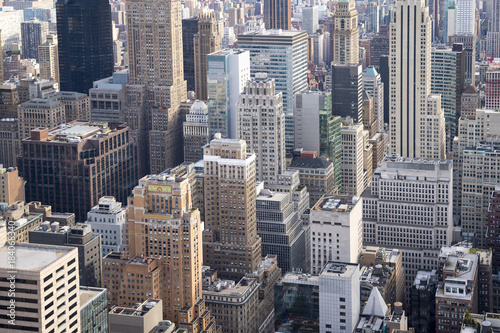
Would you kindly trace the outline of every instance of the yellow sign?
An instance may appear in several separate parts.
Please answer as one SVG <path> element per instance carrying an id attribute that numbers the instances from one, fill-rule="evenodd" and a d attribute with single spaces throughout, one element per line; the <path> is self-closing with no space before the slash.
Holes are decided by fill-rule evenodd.
<path id="1" fill-rule="evenodd" d="M 171 186 L 161 185 L 148 185 L 147 188 L 148 192 L 165 193 L 171 194 L 172 192 L 172 188 Z"/>

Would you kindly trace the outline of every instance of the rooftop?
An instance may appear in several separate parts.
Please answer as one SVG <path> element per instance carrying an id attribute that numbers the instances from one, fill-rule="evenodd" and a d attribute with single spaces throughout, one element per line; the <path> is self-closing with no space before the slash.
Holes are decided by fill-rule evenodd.
<path id="1" fill-rule="evenodd" d="M 21 271 L 40 271 L 65 255 L 72 251 L 77 251 L 76 248 L 56 246 L 33 244 L 22 243 L 16 245 L 16 257 L 14 270 Z M 3 246 L 0 250 L 0 269 L 6 269 L 10 270 L 13 269 L 10 265 L 8 258 L 10 255 L 8 250 L 8 246 Z"/>
<path id="2" fill-rule="evenodd" d="M 332 196 L 327 197 L 323 196 L 310 210 L 317 211 L 323 211 L 338 212 L 347 213 L 351 211 L 358 202 L 355 198 L 350 197 Z"/>
<path id="3" fill-rule="evenodd" d="M 318 158 L 296 157 L 291 161 L 289 168 L 299 168 L 320 169 L 324 169 L 328 168 L 331 164 L 332 163 L 324 159 Z"/>
<path id="4" fill-rule="evenodd" d="M 352 263 L 336 262 L 328 262 L 319 276 L 328 275 L 348 277 L 351 277 L 359 265 L 357 264 Z"/>
<path id="5" fill-rule="evenodd" d="M 80 307 L 82 308 L 84 307 L 90 302 L 98 296 L 103 293 L 107 293 L 106 289 L 104 288 L 89 287 L 85 286 L 80 286 L 79 292 L 80 300 Z"/>
<path id="6" fill-rule="evenodd" d="M 146 299 L 142 304 L 138 304 L 134 307 L 113 307 L 109 313 L 109 315 L 132 316 L 140 317 L 145 315 L 153 308 L 159 303 L 161 304 L 162 301 L 158 299 Z"/>
<path id="7" fill-rule="evenodd" d="M 243 298 L 246 298 L 251 290 L 255 289 L 257 285 L 257 279 L 254 278 L 244 277 L 235 285 L 235 281 L 229 280 L 217 280 L 209 284 L 203 284 L 203 292 L 205 296 L 215 296 L 235 298 L 239 301 Z"/>

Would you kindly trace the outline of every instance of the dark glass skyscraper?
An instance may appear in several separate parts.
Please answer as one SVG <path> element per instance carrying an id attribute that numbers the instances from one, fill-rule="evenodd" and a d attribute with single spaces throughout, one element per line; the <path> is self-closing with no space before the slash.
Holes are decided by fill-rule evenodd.
<path id="1" fill-rule="evenodd" d="M 113 45 L 111 21 L 111 10 L 108 0 L 57 0 L 56 6 L 57 12 L 57 25 L 60 79 L 60 86 L 61 90 L 85 93 L 92 87 L 93 81 L 111 76 L 113 72 Z"/>

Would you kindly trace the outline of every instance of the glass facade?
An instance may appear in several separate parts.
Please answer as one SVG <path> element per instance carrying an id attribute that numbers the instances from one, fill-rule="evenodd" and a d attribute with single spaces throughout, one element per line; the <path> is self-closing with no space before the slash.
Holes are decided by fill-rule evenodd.
<path id="1" fill-rule="evenodd" d="M 84 294 L 93 291 L 97 294 L 93 298 L 81 307 L 80 312 L 81 333 L 100 333 L 108 331 L 108 324 L 107 301 L 107 293 L 106 289 L 97 288 L 93 288 L 81 287 L 86 288 L 83 292 Z M 84 297 L 80 296 L 82 302 L 86 294 Z"/>

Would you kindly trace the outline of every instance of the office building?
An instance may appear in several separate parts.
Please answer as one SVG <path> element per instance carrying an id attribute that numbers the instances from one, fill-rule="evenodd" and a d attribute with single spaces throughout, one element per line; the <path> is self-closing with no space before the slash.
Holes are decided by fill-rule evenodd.
<path id="1" fill-rule="evenodd" d="M 476 39 L 475 35 L 471 34 L 464 34 L 460 35 L 456 34 L 448 37 L 448 43 L 452 44 L 463 44 L 465 56 L 465 81 L 466 85 L 475 84 L 475 74 L 476 44 Z"/>
<path id="2" fill-rule="evenodd" d="M 98 203 L 98 199 L 106 195 L 113 195 L 121 202 L 125 202 L 131 190 L 137 181 L 137 148 L 136 143 L 131 142 L 129 128 L 124 124 L 117 123 L 99 124 L 84 122 L 73 122 L 54 128 L 39 128 L 32 130 L 31 136 L 22 141 L 22 155 L 18 157 L 18 169 L 26 181 L 27 201 L 36 200 L 52 205 L 55 210 L 65 212 L 74 212 L 78 221 L 85 221 L 89 210 Z M 47 167 L 43 168 L 35 167 L 43 160 Z"/>
<path id="3" fill-rule="evenodd" d="M 426 160 L 403 158 L 396 155 L 388 155 L 377 169 L 373 173 L 371 185 L 363 194 L 363 244 L 387 247 L 401 250 L 403 257 L 403 264 L 405 272 L 405 286 L 408 295 L 418 270 L 433 270 L 437 265 L 437 256 L 441 247 L 450 245 L 452 240 L 453 223 L 452 210 L 452 181 L 453 177 L 452 162 L 448 160 Z M 411 233 L 412 237 L 405 237 Z"/>
<path id="4" fill-rule="evenodd" d="M 390 26 L 390 109 L 390 152 L 405 157 L 419 157 L 427 155 L 427 148 L 421 140 L 424 137 L 420 127 L 425 124 L 425 116 L 427 112 L 427 99 L 431 92 L 431 22 L 428 10 L 423 1 L 417 0 L 405 0 L 397 2 L 395 11 Z M 438 137 L 432 140 L 438 144 Z M 401 24 L 408 21 L 407 25 Z M 402 47 L 406 44 L 410 47 Z M 408 82 L 414 82 L 411 86 Z"/>
<path id="5" fill-rule="evenodd" d="M 9 206 L 19 201 L 24 201 L 25 199 L 24 181 L 22 177 L 20 177 L 17 168 L 12 167 L 4 168 L 2 165 L 0 168 L 0 202 L 5 204 Z"/>
<path id="6" fill-rule="evenodd" d="M 255 164 L 257 181 L 267 184 L 274 184 L 277 180 L 277 175 L 283 173 L 286 167 L 285 136 L 285 117 L 283 110 L 282 93 L 275 90 L 275 83 L 274 79 L 269 79 L 266 73 L 257 73 L 252 80 L 247 81 L 244 91 L 240 95 L 239 101 L 237 105 L 237 110 L 238 125 L 237 138 L 246 142 L 247 154 L 255 153 L 256 157 Z"/>
<path id="7" fill-rule="evenodd" d="M 21 34 L 22 52 L 21 50 L 22 59 L 34 59 L 39 60 L 39 52 L 38 47 L 46 42 L 47 36 L 49 32 L 49 26 L 48 22 L 39 21 L 38 19 L 34 19 L 27 22 L 21 22 Z"/>
<path id="8" fill-rule="evenodd" d="M 441 105 L 445 116 L 447 151 L 451 152 L 451 143 L 454 137 L 458 135 L 457 128 L 458 118 L 460 117 L 461 103 L 461 94 L 465 87 L 465 54 L 463 51 L 463 45 L 453 45 L 453 48 L 433 48 L 431 52 L 431 90 L 432 94 L 441 95 Z"/>
<path id="9" fill-rule="evenodd" d="M 23 201 L 17 201 L 10 205 L 2 204 L 0 207 L 0 221 L 3 221 L 9 224 L 9 226 L 13 227 L 13 230 L 9 229 L 9 232 L 12 233 L 11 238 L 13 238 L 16 243 L 27 242 L 29 238 L 28 235 L 29 231 L 37 229 L 42 223 L 44 219 L 44 214 L 30 209 L 30 206 Z"/>
<path id="10" fill-rule="evenodd" d="M 218 275 L 222 278 L 240 279 L 247 273 L 256 269 L 261 260 L 261 240 L 257 233 L 256 208 L 256 154 L 247 154 L 246 142 L 242 140 L 214 139 L 204 150 L 204 195 L 205 217 L 205 230 L 203 234 L 203 263 L 218 271 Z"/>
<path id="11" fill-rule="evenodd" d="M 115 122 L 122 122 L 125 120 L 125 116 L 124 112 L 126 100 L 125 99 L 125 85 L 128 81 L 128 70 L 121 70 L 123 71 L 114 72 L 112 76 L 101 80 L 95 81 L 92 88 L 89 90 L 90 104 L 90 117 L 92 121 Z"/>
<path id="12" fill-rule="evenodd" d="M 194 53 L 195 90 L 197 99 L 204 101 L 208 100 L 207 91 L 207 55 L 221 50 L 222 46 L 222 31 L 219 31 L 219 25 L 217 17 L 214 11 L 202 12 L 198 18 L 198 33 L 193 36 Z"/>
<path id="13" fill-rule="evenodd" d="M 259 292 L 260 286 L 257 279 L 245 277 L 238 282 L 230 280 L 211 279 L 208 275 L 204 280 L 203 297 L 207 306 L 216 318 L 216 323 L 222 327 L 222 332 L 259 332 L 258 324 L 261 319 L 257 311 L 259 300 Z M 207 271 L 205 274 L 210 275 Z M 239 315 L 232 315 L 235 313 Z"/>
<path id="14" fill-rule="evenodd" d="M 354 331 L 360 314 L 360 283 L 359 279 L 360 275 L 359 266 L 357 263 L 330 261 L 321 272 L 319 278 L 319 289 L 320 333 L 337 332 L 350 332 Z"/>
<path id="15" fill-rule="evenodd" d="M 184 154 L 184 162 L 197 162 L 203 158 L 203 147 L 209 143 L 208 113 L 208 107 L 204 102 L 197 100 L 191 107 L 189 112 L 186 116 L 186 120 L 183 124 Z"/>
<path id="16" fill-rule="evenodd" d="M 0 85 L 0 116 L 3 118 L 17 118 L 17 110 L 20 103 L 19 92 L 19 87 L 14 83 L 6 82 Z"/>
<path id="17" fill-rule="evenodd" d="M 3 57 L 3 53 L 2 48 L 3 42 L 2 44 L 1 40 L 2 42 L 1 35 L 2 32 L 0 28 L 0 82 L 4 83 L 4 74 Z"/>
<path id="18" fill-rule="evenodd" d="M 476 116 L 476 110 L 481 108 L 481 97 L 480 90 L 473 85 L 471 85 L 462 92 L 461 97 L 461 107 L 459 116 L 465 118 L 471 116 Z"/>
<path id="19" fill-rule="evenodd" d="M 500 2 L 497 0 L 492 0 L 494 1 L 486 2 L 490 10 L 485 10 L 487 15 L 490 13 L 488 25 L 488 29 L 486 37 L 486 53 L 487 57 L 492 58 L 496 58 L 500 56 L 500 18 L 499 20 L 500 12 Z"/>
<path id="20" fill-rule="evenodd" d="M 139 256 L 159 258 L 161 271 L 158 278 L 159 297 L 163 302 L 163 312 L 164 318 L 168 318 L 189 332 L 195 332 L 204 331 L 212 333 L 216 331 L 215 323 L 206 309 L 202 296 L 202 235 L 200 214 L 198 210 L 192 206 L 191 193 L 191 181 L 186 177 L 176 177 L 164 174 L 146 176 L 140 179 L 139 184 L 133 190 L 133 195 L 129 197 L 127 222 L 128 252 L 131 257 Z M 177 291 L 170 290 L 170 286 L 178 287 Z M 151 286 L 145 285 L 143 290 Z M 127 292 L 132 289 L 128 287 Z"/>
<path id="21" fill-rule="evenodd" d="M 248 32 L 238 36 L 238 48 L 250 51 L 250 64 L 251 76 L 254 77 L 258 73 L 263 72 L 267 73 L 269 78 L 275 80 L 276 87 L 276 91 L 282 93 L 283 97 L 283 108 L 285 115 L 285 142 L 287 151 L 294 149 L 294 118 L 293 114 L 295 94 L 303 92 L 307 90 L 307 33 L 303 31 L 264 30 L 257 32 Z"/>
<path id="22" fill-rule="evenodd" d="M 420 157 L 430 159 L 444 159 L 446 156 L 446 128 L 444 111 L 441 106 L 441 95 L 432 94 L 427 97 L 427 110 L 425 114 L 421 114 L 420 119 L 421 119 L 420 134 L 420 143 L 424 149 L 421 149 Z"/>
<path id="23" fill-rule="evenodd" d="M 194 60 L 194 37 L 198 32 L 198 20 L 197 16 L 192 18 L 182 19 L 182 31 L 183 59 L 184 79 L 187 84 L 187 91 L 195 91 L 195 83 Z"/>
<path id="24" fill-rule="evenodd" d="M 500 233 L 500 187 L 496 186 L 492 194 L 491 199 L 491 203 L 488 208 L 488 227 L 486 237 L 486 244 L 487 248 L 492 249 L 493 267 L 493 271 L 498 271 L 500 268 L 500 237 L 498 236 Z"/>
<path id="25" fill-rule="evenodd" d="M 60 87 L 59 60 L 57 40 L 57 36 L 51 35 L 46 37 L 46 42 L 38 46 L 38 56 L 40 68 L 40 79 L 52 79 L 57 86 Z"/>
<path id="26" fill-rule="evenodd" d="M 334 18 L 333 47 L 333 65 L 358 65 L 359 61 L 359 39 L 358 18 L 358 14 L 355 1 L 344 0 L 339 2 L 336 7 Z"/>
<path id="27" fill-rule="evenodd" d="M 66 122 L 66 116 L 64 104 L 60 101 L 52 99 L 47 99 L 35 98 L 20 105 L 18 109 L 18 114 L 20 139 L 22 140 L 30 137 L 31 131 L 37 128 L 43 127 L 50 128 L 54 128 Z"/>
<path id="28" fill-rule="evenodd" d="M 302 8 L 302 29 L 306 31 L 307 31 L 308 35 L 310 36 L 314 34 L 315 34 L 319 27 L 318 6 L 314 5 L 310 6 L 307 6 Z"/>
<path id="29" fill-rule="evenodd" d="M 174 0 L 164 0 L 160 2 L 151 0 L 135 0 L 126 2 L 127 16 L 127 36 L 133 36 L 135 43 L 128 43 L 129 65 L 129 80 L 126 86 L 126 102 L 125 121 L 130 124 L 132 136 L 141 148 L 139 152 L 139 172 L 140 176 L 150 173 L 159 173 L 182 162 L 182 118 L 180 114 L 181 103 L 185 101 L 187 96 L 186 84 L 184 80 L 183 67 L 181 9 L 180 1 Z M 158 25 L 166 26 L 164 32 L 170 31 L 169 35 L 153 33 Z M 156 11 L 151 9 L 153 5 L 158 6 Z"/>
<path id="30" fill-rule="evenodd" d="M 363 76 L 363 85 L 364 89 L 373 99 L 373 109 L 374 117 L 376 121 L 376 132 L 384 132 L 384 84 L 382 83 L 381 76 L 373 66 L 369 66 Z"/>
<path id="31" fill-rule="evenodd" d="M 332 111 L 333 115 L 343 117 L 341 118 L 350 117 L 356 122 L 362 122 L 363 114 L 363 99 L 362 95 L 363 91 L 363 66 L 360 64 L 352 64 L 340 65 L 341 64 L 332 66 Z"/>
<path id="32" fill-rule="evenodd" d="M 364 172 L 364 132 L 362 124 L 354 124 L 343 124 L 341 128 L 341 144 L 342 148 L 341 169 L 342 186 L 340 193 L 353 196 L 361 196 L 367 185 L 367 178 L 369 175 Z"/>
<path id="33" fill-rule="evenodd" d="M 373 288 L 369 297 L 366 302 L 357 325 L 356 331 L 359 332 L 369 330 L 375 333 L 381 333 L 385 331 L 389 331 L 398 333 L 407 332 L 408 326 L 408 320 L 406 316 L 401 302 L 396 302 L 394 305 L 394 311 L 391 313 L 390 309 L 381 294 L 377 288 Z"/>
<path id="34" fill-rule="evenodd" d="M 292 170 L 299 170 L 300 184 L 307 187 L 310 195 L 310 199 L 309 206 L 312 207 L 320 200 L 323 195 L 327 196 L 336 194 L 338 193 L 338 189 L 334 172 L 334 164 L 326 160 L 318 158 L 300 157 L 295 157 L 291 162 L 288 168 Z"/>
<path id="35" fill-rule="evenodd" d="M 496 110 L 500 110 L 500 59 L 490 64 L 488 68 L 486 73 L 485 104 L 486 109 Z"/>
<path id="36" fill-rule="evenodd" d="M 283 174 L 278 175 L 278 179 L 277 184 L 269 185 L 269 189 L 276 192 L 283 193 L 285 192 L 290 194 L 294 207 L 294 211 L 298 213 L 299 218 L 304 222 L 308 222 L 308 217 L 306 212 L 309 208 L 309 193 L 305 185 L 301 185 L 299 170 L 286 170 Z"/>
<path id="37" fill-rule="evenodd" d="M 86 121 L 90 121 L 90 100 L 88 95 L 76 92 L 71 92 L 61 91 L 54 96 L 54 99 L 61 102 L 64 106 L 65 112 L 65 122 L 70 122 L 75 120 Z"/>
<path id="38" fill-rule="evenodd" d="M 362 302 L 367 302 L 373 289 L 377 289 L 383 297 L 385 304 L 390 304 L 394 306 L 396 302 L 406 303 L 404 283 L 404 272 L 402 264 L 402 253 L 396 249 L 391 249 L 369 246 L 362 247 L 358 260 L 360 265 L 361 297 Z"/>
<path id="39" fill-rule="evenodd" d="M 103 257 L 112 252 L 122 252 L 126 251 L 126 223 L 127 207 L 122 207 L 122 203 L 116 201 L 115 197 L 107 197 L 105 196 L 99 199 L 99 203 L 88 212 L 86 224 L 90 225 L 94 234 L 101 236 L 102 248 L 102 255 Z"/>
<path id="40" fill-rule="evenodd" d="M 208 83 L 209 135 L 211 139 L 215 133 L 221 133 L 223 137 L 233 138 L 237 138 L 237 104 L 239 101 L 239 94 L 243 91 L 246 84 L 250 77 L 250 52 L 239 49 L 226 49 L 207 55 L 208 74 L 207 75 Z"/>
<path id="41" fill-rule="evenodd" d="M 413 314 L 410 316 L 409 325 L 419 332 L 427 333 L 435 331 L 435 326 L 436 316 L 435 312 L 436 308 L 435 300 L 436 290 L 439 283 L 436 270 L 430 271 L 418 271 L 411 289 L 411 296 L 409 296 L 410 305 L 409 312 Z"/>
<path id="42" fill-rule="evenodd" d="M 308 243 L 312 247 L 306 251 L 310 256 L 310 265 L 309 272 L 313 274 L 319 274 L 325 267 L 329 261 L 334 261 L 339 260 L 347 262 L 356 263 L 362 247 L 362 201 L 348 197 L 322 197 L 311 209 L 309 216 L 309 221 L 307 231 Z"/>
<path id="43" fill-rule="evenodd" d="M 452 247 L 443 247 L 439 256 L 438 274 L 439 284 L 437 289 L 435 298 L 436 314 L 436 332 L 439 333 L 459 331 L 465 312 L 474 313 L 478 313 L 479 289 L 479 283 L 478 279 L 479 271 L 479 256 L 474 253 L 470 253 L 470 247 L 454 246 Z"/>
<path id="44" fill-rule="evenodd" d="M 108 332 L 107 292 L 106 289 L 83 286 L 80 286 L 79 296 L 80 298 L 80 332 Z"/>
<path id="45" fill-rule="evenodd" d="M 264 0 L 263 10 L 265 27 L 268 29 L 272 29 L 291 30 L 292 17 L 291 14 L 292 5 L 290 0 Z"/>
<path id="46" fill-rule="evenodd" d="M 299 212 L 294 209 L 294 205 L 289 192 L 275 192 L 260 186 L 256 200 L 257 218 L 257 232 L 262 240 L 262 255 L 265 256 L 269 254 L 277 255 L 278 265 L 282 272 L 287 272 L 295 270 L 307 271 L 309 269 L 305 265 L 306 260 L 305 255 L 305 233 L 302 227 L 302 220 Z"/>
<path id="47" fill-rule="evenodd" d="M 108 309 L 113 306 L 126 307 L 133 307 L 135 304 L 140 303 L 147 297 L 161 298 L 162 288 L 161 282 L 164 276 L 164 271 L 162 265 L 161 259 L 140 255 L 130 258 L 126 253 L 120 252 L 111 252 L 102 259 L 102 267 L 103 287 L 107 289 L 108 293 Z M 128 281 L 127 277 L 133 274 L 136 278 L 132 281 Z M 132 288 L 135 294 L 130 293 Z"/>
<path id="48" fill-rule="evenodd" d="M 102 0 L 78 0 L 69 2 L 64 0 L 56 1 L 60 81 L 60 90 L 73 91 L 87 94 L 94 81 L 108 77 L 112 74 L 114 65 L 113 56 L 113 43 L 111 27 L 111 11 L 109 2 Z M 74 28 L 73 24 L 78 24 L 78 28 Z"/>
<path id="49" fill-rule="evenodd" d="M 79 271 L 80 285 L 87 286 L 100 287 L 102 282 L 101 277 L 101 260 L 102 256 L 101 243 L 101 239 L 98 235 L 94 235 L 89 224 L 77 224 L 71 227 L 66 226 L 60 227 L 58 222 L 43 222 L 37 230 L 29 231 L 29 243 L 76 247 L 78 250 Z"/>
<path id="50" fill-rule="evenodd" d="M 9 323 L 10 319 L 6 314 L 0 318 L 0 326 L 3 330 L 11 332 L 44 331 L 80 330 L 80 307 L 78 269 L 78 253 L 77 249 L 64 246 L 54 246 L 34 244 L 16 244 L 16 258 L 13 263 L 7 245 L 0 248 L 0 286 L 4 291 L 1 295 L 3 304 L 10 304 L 11 298 L 15 303 L 15 327 Z M 16 289 L 12 299 L 7 292 L 10 286 L 13 267 L 15 271 L 15 279 Z"/>
<path id="51" fill-rule="evenodd" d="M 145 298 L 136 305 L 138 306 L 123 307 L 119 306 L 113 307 L 109 313 L 109 333 L 145 333 L 156 332 L 155 327 L 164 319 L 162 312 L 163 303 L 161 299 L 154 298 Z"/>
<path id="52" fill-rule="evenodd" d="M 374 98 L 368 93 L 364 89 L 363 94 L 363 122 L 362 122 L 364 130 L 367 132 L 368 137 L 373 137 L 377 132 L 377 123 L 375 119 L 374 110 Z"/>
<path id="53" fill-rule="evenodd" d="M 381 25 L 379 28 L 380 31 L 373 37 L 370 43 L 370 66 L 379 66 L 380 71 L 382 65 L 380 61 L 382 56 L 388 57 L 389 53 L 389 38 L 388 25 Z M 389 88 L 387 83 L 387 89 Z"/>
<path id="54" fill-rule="evenodd" d="M 474 245 L 480 248 L 486 248 L 486 238 L 488 227 L 488 209 L 491 202 L 492 195 L 498 182 L 498 176 L 499 171 L 497 165 L 500 156 L 498 154 L 500 147 L 497 141 L 490 140 L 488 141 L 478 142 L 473 146 L 463 150 L 461 189 L 461 222 L 462 230 L 467 240 L 473 241 Z"/>
<path id="55" fill-rule="evenodd" d="M 366 10 L 365 23 L 366 27 L 366 31 L 369 32 L 377 34 L 379 33 L 380 19 L 380 7 L 377 2 L 370 2 L 367 7 Z"/>

